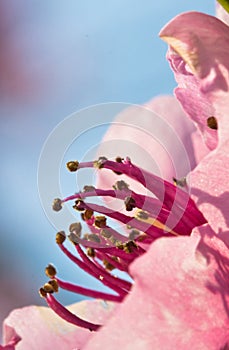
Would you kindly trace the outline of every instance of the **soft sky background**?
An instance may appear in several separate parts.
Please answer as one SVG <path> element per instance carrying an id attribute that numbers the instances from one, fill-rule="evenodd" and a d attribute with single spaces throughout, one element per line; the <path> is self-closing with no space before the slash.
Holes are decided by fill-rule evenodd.
<path id="1" fill-rule="evenodd" d="M 172 93 L 175 83 L 171 72 L 165 58 L 166 46 L 158 37 L 158 33 L 162 26 L 177 14 L 189 10 L 196 10 L 214 14 L 214 2 L 194 0 L 185 2 L 165 0 L 156 1 L 140 0 L 111 0 L 107 1 L 69 0 L 65 1 L 55 0 L 44 1 L 36 0 L 0 0 L 0 104 L 1 188 L 0 283 L 0 322 L 11 309 L 33 303 L 43 305 L 44 301 L 38 295 L 37 291 L 46 279 L 43 272 L 44 266 L 49 262 L 53 262 L 64 278 L 90 286 L 92 282 L 84 279 L 84 274 L 79 272 L 58 250 L 54 243 L 55 230 L 45 215 L 40 203 L 37 185 L 37 170 L 39 155 L 46 138 L 55 126 L 71 113 L 94 104 L 109 102 L 143 103 L 158 94 Z M 77 295 L 69 296 L 65 294 L 60 298 L 65 304 L 79 299 Z"/>

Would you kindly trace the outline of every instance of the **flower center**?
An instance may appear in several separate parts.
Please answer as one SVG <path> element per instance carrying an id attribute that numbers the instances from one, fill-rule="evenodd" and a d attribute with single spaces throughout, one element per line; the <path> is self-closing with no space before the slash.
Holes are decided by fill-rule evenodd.
<path id="1" fill-rule="evenodd" d="M 155 175 L 148 172 L 133 164 L 129 158 L 123 159 L 117 156 L 116 161 L 109 160 L 102 156 L 97 161 L 80 163 L 76 161 L 67 162 L 67 169 L 72 172 L 85 168 L 109 169 L 118 175 L 125 175 L 143 185 L 152 195 L 144 195 L 131 190 L 129 185 L 122 180 L 117 181 L 112 188 L 107 190 L 96 188 L 92 186 L 85 186 L 84 190 L 63 199 L 56 198 L 53 202 L 53 209 L 58 212 L 66 202 L 74 201 L 73 209 L 80 212 L 82 220 L 90 232 L 82 235 L 82 226 L 80 222 L 70 224 L 68 237 L 75 247 L 76 255 L 68 250 L 65 244 L 66 235 L 64 231 L 58 232 L 56 236 L 56 243 L 65 255 L 78 266 L 110 289 L 113 293 L 106 293 L 90 289 L 64 281 L 57 276 L 56 269 L 50 264 L 46 269 L 46 274 L 51 280 L 40 289 L 41 296 L 45 298 L 48 304 L 56 313 L 67 321 L 93 331 L 97 330 L 100 325 L 96 325 L 81 319 L 73 314 L 57 301 L 53 295 L 60 288 L 94 298 L 100 298 L 107 301 L 120 302 L 131 292 L 132 283 L 111 273 L 112 269 L 129 273 L 129 267 L 132 262 L 147 251 L 148 247 L 155 239 L 166 236 L 171 237 L 179 235 L 190 235 L 194 227 L 205 224 L 206 220 L 193 201 L 185 191 L 178 186 L 185 187 L 186 183 L 184 179 L 180 180 L 174 179 L 174 184 L 168 182 Z M 88 197 L 111 197 L 119 199 L 124 203 L 125 209 L 117 211 L 106 206 L 87 202 Z M 107 221 L 117 222 L 125 227 L 123 234 Z M 130 211 L 134 215 L 129 215 Z"/>

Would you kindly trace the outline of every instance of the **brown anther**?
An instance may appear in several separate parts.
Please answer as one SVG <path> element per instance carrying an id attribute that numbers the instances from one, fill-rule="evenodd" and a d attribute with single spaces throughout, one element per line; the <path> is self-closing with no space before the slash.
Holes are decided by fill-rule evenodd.
<path id="1" fill-rule="evenodd" d="M 131 211 L 136 207 L 136 203 L 134 199 L 135 198 L 133 198 L 130 196 L 129 196 L 125 198 L 124 203 L 127 211 Z"/>
<path id="2" fill-rule="evenodd" d="M 70 232 L 69 236 L 68 234 L 68 239 L 74 244 L 79 244 L 79 238 L 80 238 L 76 233 L 72 232 Z"/>
<path id="3" fill-rule="evenodd" d="M 105 228 L 106 226 L 106 217 L 104 216 L 97 216 L 95 217 L 95 221 L 94 223 L 96 227 L 101 228 Z"/>
<path id="4" fill-rule="evenodd" d="M 84 203 L 82 199 L 78 199 L 75 201 L 75 206 L 74 204 L 73 208 L 78 211 L 83 211 L 85 210 Z"/>
<path id="5" fill-rule="evenodd" d="M 130 241 L 124 244 L 124 248 L 123 250 L 127 253 L 131 253 L 135 251 L 138 247 L 136 243 L 134 241 Z"/>
<path id="6" fill-rule="evenodd" d="M 145 234 L 140 234 L 140 236 L 138 238 L 138 242 L 144 242 L 144 241 L 147 237 L 147 235 Z"/>
<path id="7" fill-rule="evenodd" d="M 56 242 L 57 244 L 61 244 L 65 241 L 66 237 L 65 233 L 64 231 L 60 231 L 56 233 Z"/>
<path id="8" fill-rule="evenodd" d="M 187 185 L 186 178 L 187 177 L 180 178 L 182 179 L 177 179 L 174 177 L 173 176 L 173 181 L 176 186 L 185 187 Z"/>
<path id="9" fill-rule="evenodd" d="M 59 198 L 57 198 L 53 200 L 52 207 L 53 210 L 58 212 L 59 211 L 62 209 L 62 200 Z"/>
<path id="10" fill-rule="evenodd" d="M 111 263 L 106 260 L 103 260 L 103 264 L 105 268 L 107 271 L 111 271 L 115 269 L 115 268 Z"/>
<path id="11" fill-rule="evenodd" d="M 72 233 L 73 233 L 79 237 L 81 236 L 82 226 L 80 222 L 74 222 L 76 223 L 72 223 L 69 227 L 69 232 Z"/>
<path id="12" fill-rule="evenodd" d="M 118 249 L 123 250 L 124 250 L 124 244 L 118 241 L 117 240 L 116 244 L 115 244 Z"/>
<path id="13" fill-rule="evenodd" d="M 52 264 L 48 264 L 50 265 L 46 266 L 45 271 L 46 276 L 50 278 L 54 277 L 55 276 L 57 272 L 56 273 L 56 269 Z"/>
<path id="14" fill-rule="evenodd" d="M 218 128 L 218 125 L 217 120 L 214 116 L 210 116 L 207 120 L 207 126 L 212 129 L 215 130 L 219 129 Z"/>
<path id="15" fill-rule="evenodd" d="M 94 167 L 100 169 L 102 169 L 103 168 L 105 163 L 106 163 L 107 159 L 107 158 L 102 156 L 97 159 L 99 160 L 94 161 Z"/>
<path id="16" fill-rule="evenodd" d="M 48 284 L 52 286 L 54 292 L 57 293 L 59 288 L 57 280 L 53 279 L 49 281 Z"/>
<path id="17" fill-rule="evenodd" d="M 122 243 L 113 236 L 112 235 L 109 239 L 109 240 L 113 245 L 118 246 L 116 245 L 120 244 Z"/>
<path id="18" fill-rule="evenodd" d="M 83 192 L 93 192 L 95 189 L 95 187 L 91 185 L 85 185 L 83 188 Z"/>
<path id="19" fill-rule="evenodd" d="M 122 163 L 123 162 L 123 158 L 122 158 L 118 156 L 119 157 L 116 157 L 115 161 L 118 163 Z M 120 175 L 123 173 L 118 171 L 113 171 L 115 174 Z"/>
<path id="20" fill-rule="evenodd" d="M 48 283 L 45 283 L 43 287 L 44 291 L 47 293 L 54 293 L 54 289 L 52 285 Z"/>
<path id="21" fill-rule="evenodd" d="M 92 218 L 94 214 L 93 210 L 90 209 L 86 209 L 84 213 L 83 214 L 85 222 L 86 221 Z"/>
<path id="22" fill-rule="evenodd" d="M 122 180 L 120 180 L 116 182 L 112 187 L 116 190 L 120 190 L 120 191 L 124 190 L 128 190 L 129 189 L 129 185 L 124 181 Z"/>
<path id="23" fill-rule="evenodd" d="M 137 218 L 141 219 L 146 220 L 149 218 L 149 214 L 146 212 L 142 210 L 141 210 L 137 212 Z"/>
<path id="24" fill-rule="evenodd" d="M 128 224 L 126 224 L 126 228 L 129 230 L 133 228 L 134 227 Z"/>
<path id="25" fill-rule="evenodd" d="M 93 248 L 89 247 L 88 249 L 87 247 L 87 255 L 92 258 L 94 258 L 96 255 L 95 250 Z"/>
<path id="26" fill-rule="evenodd" d="M 121 163 L 123 162 L 124 158 L 123 158 L 119 156 L 117 156 L 115 160 L 116 162 Z"/>
<path id="27" fill-rule="evenodd" d="M 100 239 L 98 235 L 94 234 L 85 234 L 84 237 L 86 239 L 93 242 L 100 243 Z"/>
<path id="28" fill-rule="evenodd" d="M 84 214 L 84 213 L 83 211 L 80 215 L 82 220 L 85 221 Z"/>
<path id="29" fill-rule="evenodd" d="M 106 238 L 111 238 L 112 234 L 110 230 L 107 228 L 103 228 L 100 232 L 101 235 Z"/>
<path id="30" fill-rule="evenodd" d="M 66 165 L 68 170 L 71 172 L 75 172 L 77 171 L 79 166 L 79 162 L 77 161 L 68 161 Z"/>
<path id="31" fill-rule="evenodd" d="M 47 293 L 42 286 L 39 290 L 39 293 L 41 297 L 46 298 L 47 294 Z"/>
<path id="32" fill-rule="evenodd" d="M 138 237 L 139 237 L 140 233 L 141 232 L 135 229 L 133 229 L 129 234 L 129 238 L 132 242 L 133 241 Z"/>

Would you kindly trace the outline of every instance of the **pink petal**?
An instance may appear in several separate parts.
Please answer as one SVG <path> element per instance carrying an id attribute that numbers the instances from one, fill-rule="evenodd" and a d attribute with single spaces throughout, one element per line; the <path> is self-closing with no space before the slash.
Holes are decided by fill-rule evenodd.
<path id="1" fill-rule="evenodd" d="M 216 3 L 216 16 L 222 21 L 228 25 L 229 25 L 229 15 L 227 11 L 225 11 L 223 7 L 217 2 Z"/>
<path id="2" fill-rule="evenodd" d="M 224 144 L 204 158 L 193 172 L 189 175 L 190 183 L 192 190 L 192 196 L 201 212 L 202 212 L 209 223 L 216 233 L 227 232 L 228 236 L 229 218 L 229 185 L 229 139 Z"/>
<path id="3" fill-rule="evenodd" d="M 228 270 L 229 266 L 229 251 L 222 241 L 212 234 L 211 230 L 208 225 L 202 232 L 204 238 L 201 242 L 197 234 L 190 237 L 180 237 L 171 239 L 162 238 L 153 243 L 147 254 L 136 260 L 131 267 L 131 273 L 136 281 L 131 296 L 130 294 L 114 315 L 101 330 L 91 338 L 85 347 L 86 350 L 107 349 L 142 349 L 146 350 L 155 349 L 175 349 L 184 350 L 188 349 L 203 350 L 213 350 L 226 349 L 226 345 L 229 340 L 229 322 L 228 318 L 229 288 Z"/>
<path id="4" fill-rule="evenodd" d="M 166 25 L 162 30 L 160 35 L 171 47 L 168 53 L 168 58 L 175 73 L 175 76 L 178 83 L 178 87 L 175 91 L 176 96 L 187 114 L 198 124 L 199 128 L 203 135 L 207 146 L 212 150 L 217 146 L 219 135 L 219 142 L 223 142 L 227 137 L 229 130 L 228 122 L 226 124 L 227 112 L 229 108 L 228 90 L 229 86 L 229 62 L 228 58 L 229 52 L 229 27 L 225 24 L 216 18 L 208 15 L 196 12 L 188 12 L 178 16 Z M 218 124 L 218 131 L 208 127 L 207 122 L 207 118 L 212 116 L 216 117 Z"/>
<path id="5" fill-rule="evenodd" d="M 67 350 L 78 349 L 82 347 L 92 334 L 90 331 L 73 326 L 60 318 L 50 309 L 46 307 L 29 306 L 21 309 L 14 310 L 4 321 L 4 344 L 8 344 L 16 334 L 21 337 L 21 340 L 16 347 L 17 350 L 35 350 L 40 349 L 44 350 L 57 349 L 63 349 Z M 71 305 L 69 309 L 83 319 L 99 324 L 103 324 L 110 315 L 113 305 L 112 303 L 106 303 L 100 300 L 93 301 L 84 301 Z M 7 348 L 2 348 L 8 350 L 13 350 L 14 348 Z"/>
<path id="6" fill-rule="evenodd" d="M 98 155 L 103 155 L 110 159 L 119 156 L 129 156 L 134 163 L 139 165 L 143 168 L 161 176 L 163 178 L 172 181 L 173 177 L 179 178 L 184 176 L 206 155 L 208 151 L 193 123 L 189 121 L 181 109 L 178 102 L 172 96 L 161 96 L 152 100 L 144 106 L 133 106 L 127 109 L 118 116 L 107 132 L 98 151 Z M 99 179 L 104 187 L 108 188 L 117 180 L 117 176 L 109 174 L 105 170 L 99 174 Z M 135 190 L 140 190 L 135 186 Z"/>

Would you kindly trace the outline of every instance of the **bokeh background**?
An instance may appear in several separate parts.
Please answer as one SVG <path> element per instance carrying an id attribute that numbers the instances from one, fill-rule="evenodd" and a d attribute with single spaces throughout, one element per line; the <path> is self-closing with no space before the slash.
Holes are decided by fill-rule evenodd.
<path id="1" fill-rule="evenodd" d="M 66 278 L 90 286 L 95 283 L 82 273 L 76 271 L 57 249 L 54 242 L 55 230 L 45 215 L 39 200 L 37 184 L 37 169 L 40 152 L 46 139 L 55 126 L 71 113 L 94 104 L 109 102 L 143 103 L 159 94 L 172 94 L 175 83 L 171 72 L 165 58 L 166 46 L 158 37 L 159 30 L 172 18 L 179 13 L 190 10 L 196 10 L 214 14 L 214 1 L 203 1 L 195 0 L 187 2 L 164 0 L 157 1 L 147 0 L 112 0 L 108 1 L 70 0 L 65 1 L 57 0 L 42 1 L 38 0 L 0 0 L 0 133 L 1 163 L 0 182 L 1 192 L 0 229 L 0 324 L 11 309 L 30 304 L 44 305 L 44 301 L 39 296 L 37 290 L 45 281 L 43 270 L 46 263 L 53 262 Z M 65 304 L 82 299 L 79 295 L 63 294 L 60 298 Z"/>

